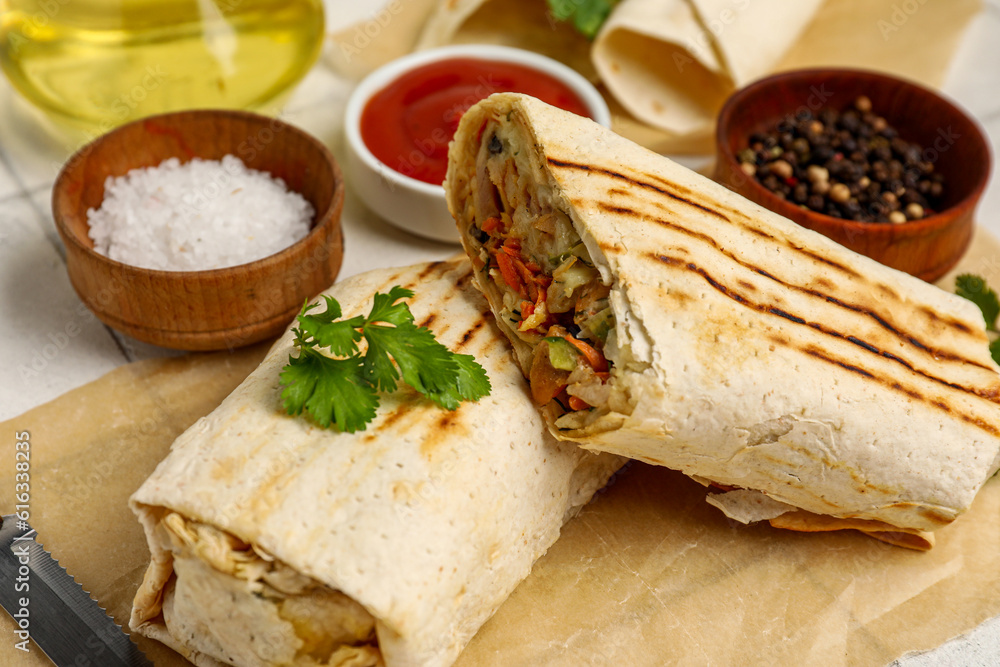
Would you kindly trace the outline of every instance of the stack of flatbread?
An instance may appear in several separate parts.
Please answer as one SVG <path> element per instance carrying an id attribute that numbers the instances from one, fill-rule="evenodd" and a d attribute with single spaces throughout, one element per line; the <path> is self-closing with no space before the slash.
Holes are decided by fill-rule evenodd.
<path id="1" fill-rule="evenodd" d="M 901 3 L 896 0 L 802 0 L 794 3 L 777 0 L 620 0 L 593 41 L 588 41 L 568 23 L 552 19 L 546 0 L 407 0 L 373 5 L 371 18 L 333 33 L 327 60 L 339 72 L 355 78 L 412 50 L 461 43 L 495 43 L 524 48 L 558 59 L 605 87 L 614 116 L 615 131 L 660 152 L 704 152 L 710 148 L 712 125 L 722 103 L 734 90 L 772 72 L 807 67 L 872 67 L 933 86 L 939 85 L 966 25 L 980 9 L 980 0 L 957 0 L 947 3 Z"/>
<path id="2" fill-rule="evenodd" d="M 425 27 L 417 48 L 441 45 L 460 39 L 464 41 L 493 41 L 514 34 L 518 45 L 567 61 L 583 73 L 594 72 L 612 94 L 635 118 L 676 135 L 707 134 L 722 102 L 734 90 L 772 70 L 799 37 L 820 6 L 823 0 L 804 0 L 792 3 L 772 0 L 627 0 L 617 5 L 592 44 L 576 35 L 571 27 L 546 18 L 544 1 L 517 2 L 482 0 L 453 0 L 441 3 Z"/>

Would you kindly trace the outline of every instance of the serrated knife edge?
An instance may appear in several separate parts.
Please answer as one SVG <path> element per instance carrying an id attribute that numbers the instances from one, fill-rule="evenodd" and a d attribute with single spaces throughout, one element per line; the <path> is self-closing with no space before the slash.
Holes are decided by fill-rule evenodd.
<path id="1" fill-rule="evenodd" d="M 12 575 L 0 577 L 0 604 L 13 616 L 21 610 L 20 599 L 28 599 L 27 631 L 33 641 L 57 666 L 99 665 L 103 667 L 151 667 L 151 663 L 123 630 L 97 601 L 36 540 L 37 532 L 14 516 L 3 516 L 0 525 L 0 571 Z M 27 560 L 26 591 L 16 591 L 14 585 L 23 560 Z"/>

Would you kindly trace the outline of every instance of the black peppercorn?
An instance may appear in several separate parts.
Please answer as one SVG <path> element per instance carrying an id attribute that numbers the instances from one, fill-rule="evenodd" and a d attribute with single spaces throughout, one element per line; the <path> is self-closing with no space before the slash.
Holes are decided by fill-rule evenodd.
<path id="1" fill-rule="evenodd" d="M 752 134 L 747 148 L 739 152 L 738 158 L 745 173 L 755 178 L 778 197 L 826 214 L 854 220 L 900 223 L 926 216 L 939 207 L 944 188 L 942 175 L 934 169 L 934 164 L 924 159 L 921 147 L 902 139 L 894 128 L 874 110 L 868 97 L 860 96 L 845 110 L 825 108 L 816 113 L 804 112 L 771 130 Z"/>

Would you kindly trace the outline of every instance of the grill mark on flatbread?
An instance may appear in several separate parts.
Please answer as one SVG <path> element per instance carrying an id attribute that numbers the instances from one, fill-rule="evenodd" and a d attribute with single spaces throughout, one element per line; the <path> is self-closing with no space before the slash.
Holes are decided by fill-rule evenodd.
<path id="1" fill-rule="evenodd" d="M 456 410 L 443 412 L 434 425 L 426 430 L 427 435 L 422 440 L 420 444 L 420 453 L 428 460 L 432 460 L 437 449 L 443 444 L 454 438 L 456 433 L 461 435 L 468 434 L 469 430 L 464 418 L 465 412 L 461 404 Z"/>
<path id="2" fill-rule="evenodd" d="M 858 374 L 873 380 L 880 381 L 882 380 L 872 373 L 858 366 L 853 365 L 826 354 L 827 353 L 819 348 L 811 346 L 806 346 L 798 349 L 813 357 L 838 366 L 844 369 Z M 891 386 L 896 386 L 899 384 L 895 383 Z"/>
<path id="3" fill-rule="evenodd" d="M 402 400 L 391 411 L 382 416 L 378 423 L 378 428 L 388 428 L 394 425 L 410 412 L 417 408 L 418 400 Z"/>
<path id="4" fill-rule="evenodd" d="M 824 277 L 821 276 L 814 279 L 816 284 L 819 288 L 832 291 L 832 290 L 837 289 L 835 285 Z"/>
<path id="5" fill-rule="evenodd" d="M 768 307 L 767 312 L 789 320 L 798 324 L 809 324 L 803 319 L 793 315 L 781 309 L 771 306 L 773 307 Z M 740 302 L 743 303 L 748 303 L 745 299 Z"/>
<path id="6" fill-rule="evenodd" d="M 492 311 L 488 311 L 481 314 L 478 320 L 469 327 L 460 337 L 455 346 L 457 349 L 461 349 L 468 345 L 473 338 L 488 323 L 488 318 L 492 318 Z"/>
<path id="7" fill-rule="evenodd" d="M 816 347 L 808 346 L 799 349 L 803 352 L 813 357 L 838 366 L 846 370 L 859 374 L 868 379 L 879 383 L 891 389 L 902 392 L 914 399 L 936 408 L 965 422 L 995 436 L 1000 435 L 1000 429 L 993 425 L 977 417 L 958 410 L 939 398 L 929 398 L 910 388 L 905 387 L 900 383 L 877 376 L 866 370 L 830 355 Z M 940 382 L 948 386 L 960 390 L 964 390 L 960 386 L 932 377 L 934 376 L 924 375 L 930 379 Z"/>
<path id="8" fill-rule="evenodd" d="M 635 210 L 627 207 L 617 206 L 611 205 L 604 202 L 598 202 L 598 206 L 604 211 L 621 215 L 636 217 L 642 219 L 646 217 Z"/>
<path id="9" fill-rule="evenodd" d="M 678 232 L 707 243 L 716 251 L 744 267 L 783 286 L 824 300 L 831 304 L 871 318 L 880 326 L 894 336 L 933 356 L 950 361 L 973 365 L 992 372 L 989 366 L 925 344 L 913 336 L 902 331 L 874 311 L 862 306 L 850 303 L 816 289 L 790 284 L 778 278 L 766 270 L 744 261 L 733 253 L 719 246 L 714 238 L 668 221 L 632 211 L 633 215 L 647 219 Z M 972 333 L 968 327 L 960 322 L 941 317 L 929 309 L 921 307 L 923 314 L 933 321 L 954 326 L 966 334 Z M 898 301 L 899 297 L 888 287 L 877 285 L 890 297 Z M 830 290 L 836 287 L 823 278 L 821 283 L 817 280 L 817 286 L 822 288 L 824 282 Z M 773 239 L 770 235 L 762 234 L 768 238 Z"/>
<path id="10" fill-rule="evenodd" d="M 446 261 L 431 262 L 426 266 L 415 276 L 408 272 L 396 272 L 385 278 L 381 283 L 380 287 L 374 290 L 383 293 L 387 293 L 391 287 L 398 285 L 403 288 L 411 290 L 417 295 L 420 285 L 427 281 L 429 277 L 435 274 L 442 274 L 452 268 L 453 264 Z M 407 278 L 405 281 L 400 281 L 403 276 Z"/>
<path id="11" fill-rule="evenodd" d="M 426 280 L 431 275 L 442 270 L 442 268 L 448 268 L 448 263 L 444 261 L 435 261 L 428 264 L 418 275 L 414 282 L 421 282 Z"/>
<path id="12" fill-rule="evenodd" d="M 765 231 L 757 228 L 753 219 L 745 213 L 736 209 L 724 205 L 716 201 L 712 201 L 715 205 L 734 216 L 735 220 L 731 221 L 745 231 L 751 232 L 776 243 L 780 243 L 799 252 L 800 248 L 780 239 Z M 941 322 L 966 333 L 973 333 L 971 329 L 963 322 L 954 318 L 943 317 L 939 314 L 924 307 L 917 309 L 935 322 Z M 891 298 L 899 300 L 898 296 L 891 287 L 882 283 L 873 283 L 873 288 L 881 291 Z M 842 270 L 848 269 L 840 264 L 826 262 L 830 265 Z M 823 262 L 822 255 L 809 254 L 813 258 Z M 850 274 L 862 277 L 851 269 Z"/>
<path id="13" fill-rule="evenodd" d="M 975 366 L 992 372 L 992 368 L 984 364 L 924 343 L 915 337 L 899 329 L 874 311 L 865 307 L 847 302 L 819 290 L 785 282 L 767 271 L 742 259 L 732 252 L 721 247 L 715 239 L 706 234 L 692 230 L 672 222 L 651 216 L 627 207 L 615 206 L 596 201 L 597 206 L 605 211 L 630 216 L 655 223 L 701 241 L 709 245 L 716 251 L 736 263 L 784 287 L 813 297 L 822 299 L 831 304 L 870 318 L 888 332 L 899 339 L 912 345 L 919 350 L 941 359 Z M 937 321 L 949 323 L 935 315 L 928 308 L 928 314 Z M 961 325 L 960 329 L 967 333 L 971 333 L 967 326 Z M 663 261 L 662 256 L 655 256 L 658 260 Z"/>
<path id="14" fill-rule="evenodd" d="M 834 338 L 858 344 L 843 333 L 829 328 L 817 322 L 811 322 L 770 305 L 753 302 L 715 279 L 704 269 L 693 263 L 673 257 L 649 253 L 650 257 L 662 263 L 697 273 L 719 292 L 743 305 L 758 311 L 780 317 Z M 1000 435 L 1000 430 L 976 417 L 959 412 L 938 400 L 933 400 L 908 387 L 904 387 L 900 382 L 876 375 L 871 372 L 845 361 L 829 355 L 826 351 L 811 345 L 795 348 L 809 355 L 865 377 L 882 385 L 955 415 L 964 421 L 995 435 Z M 900 365 L 912 373 L 943 386 L 993 402 L 997 402 L 995 397 L 982 394 L 978 389 L 966 387 L 915 368 L 907 362 L 866 342 L 862 348 Z M 786 346 L 793 347 L 789 342 L 784 342 Z"/>
<path id="15" fill-rule="evenodd" d="M 968 334 L 973 332 L 972 330 L 962 322 L 949 318 L 943 318 L 938 314 L 936 312 L 925 306 L 921 306 L 917 309 L 924 314 L 929 319 L 936 322 L 940 322 L 947 326 L 955 327 Z"/>
<path id="16" fill-rule="evenodd" d="M 863 276 L 853 269 L 845 265 L 835 261 L 823 255 L 806 248 L 788 243 L 788 246 L 799 253 L 804 255 L 817 262 L 834 268 L 854 278 L 863 278 Z M 896 300 L 900 300 L 898 296 L 893 294 Z"/>
<path id="17" fill-rule="evenodd" d="M 870 352 L 878 354 L 888 354 L 880 350 L 876 347 L 870 344 L 855 336 L 851 335 L 846 337 L 846 339 L 851 342 L 862 347 Z"/>
<path id="18" fill-rule="evenodd" d="M 584 164 L 565 161 L 549 157 L 547 160 L 548 164 L 557 167 L 580 170 L 601 174 L 630 183 L 638 187 L 654 191 L 662 195 L 683 203 L 728 222 L 731 222 L 725 215 L 713 209 L 674 193 L 647 181 L 641 180 L 613 170 Z"/>
<path id="19" fill-rule="evenodd" d="M 550 157 L 546 160 L 551 166 L 587 171 L 626 181 L 640 187 L 651 190 L 675 200 L 683 202 L 732 224 L 745 231 L 786 247 L 792 250 L 856 278 L 864 277 L 853 269 L 822 255 L 774 236 L 756 225 L 754 220 L 744 213 L 713 200 L 713 207 L 703 205 L 679 195 L 675 192 L 679 190 L 690 196 L 694 196 L 691 192 L 663 179 L 647 174 L 643 177 L 656 179 L 671 188 L 658 186 L 610 169 L 571 162 Z M 920 311 L 933 321 L 940 322 L 966 333 L 972 333 L 971 329 L 965 324 L 957 319 L 944 317 L 922 306 Z M 881 283 L 877 283 L 873 286 L 899 299 L 891 288 Z M 721 211 L 734 215 L 736 220 L 730 218 Z M 978 364 L 982 368 L 993 370 L 986 366 Z M 631 194 L 622 190 L 620 194 Z"/>

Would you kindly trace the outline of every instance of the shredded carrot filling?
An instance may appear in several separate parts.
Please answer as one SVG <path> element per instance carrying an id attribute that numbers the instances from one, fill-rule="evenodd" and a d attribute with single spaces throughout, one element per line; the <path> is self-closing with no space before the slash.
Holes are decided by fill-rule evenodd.
<path id="1" fill-rule="evenodd" d="M 483 244 L 489 258 L 489 267 L 498 270 L 499 276 L 494 275 L 499 287 L 505 288 L 517 296 L 517 311 L 511 303 L 514 327 L 522 337 L 536 346 L 544 335 L 564 338 L 578 354 L 578 364 L 589 366 L 602 384 L 609 379 L 609 363 L 603 352 L 603 338 L 592 331 L 583 331 L 577 320 L 592 318 L 601 306 L 607 307 L 607 288 L 596 281 L 578 287 L 573 294 L 574 304 L 563 312 L 553 313 L 547 306 L 551 289 L 563 289 L 553 284 L 553 276 L 546 272 L 538 261 L 524 254 L 521 239 L 511 235 L 501 217 L 489 217 L 480 228 L 488 235 Z M 589 409 L 593 406 L 577 396 L 567 394 L 565 382 L 555 384 L 550 376 L 547 390 L 536 393 L 536 400 L 557 400 L 565 408 L 572 411 Z M 554 371 L 569 376 L 568 371 Z"/>
<path id="2" fill-rule="evenodd" d="M 603 354 L 581 339 L 567 335 L 563 337 L 567 341 L 583 354 L 586 360 L 595 371 L 603 372 L 608 370 L 608 363 Z"/>

